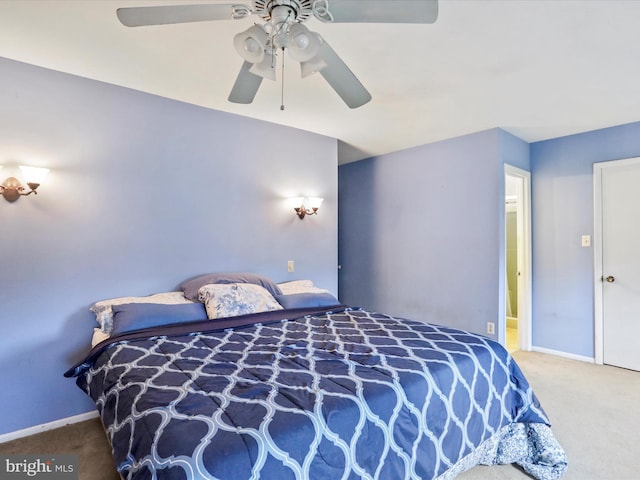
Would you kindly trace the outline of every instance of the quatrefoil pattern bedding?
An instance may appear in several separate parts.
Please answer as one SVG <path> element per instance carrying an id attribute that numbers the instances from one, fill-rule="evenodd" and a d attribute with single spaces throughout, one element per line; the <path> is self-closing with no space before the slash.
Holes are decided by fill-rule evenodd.
<path id="1" fill-rule="evenodd" d="M 113 449 L 117 468 L 125 479 L 311 479 L 425 479 L 448 478 L 478 463 L 517 462 L 534 477 L 547 480 L 563 475 L 567 458 L 550 431 L 548 419 L 516 363 L 498 343 L 467 332 L 360 310 L 346 310 L 225 329 L 165 334 L 160 331 L 113 340 L 78 369 L 78 384 L 95 401 Z M 287 310 L 278 314 L 287 319 Z"/>

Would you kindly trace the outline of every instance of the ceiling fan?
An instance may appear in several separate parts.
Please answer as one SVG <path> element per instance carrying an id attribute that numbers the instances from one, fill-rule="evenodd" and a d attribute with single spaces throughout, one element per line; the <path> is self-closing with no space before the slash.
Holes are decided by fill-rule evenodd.
<path id="1" fill-rule="evenodd" d="M 291 58 L 300 63 L 302 78 L 318 71 L 350 108 L 358 108 L 371 100 L 371 95 L 319 33 L 311 31 L 303 24 L 312 16 L 325 23 L 434 23 L 438 14 L 438 0 L 252 0 L 249 4 L 204 4 L 131 7 L 117 9 L 117 16 L 122 24 L 129 27 L 223 20 L 240 20 L 256 14 L 265 23 L 257 24 L 234 36 L 234 45 L 244 62 L 228 98 L 230 102 L 248 104 L 253 101 L 263 78 L 276 80 L 276 60 L 278 53 L 287 50 Z"/>

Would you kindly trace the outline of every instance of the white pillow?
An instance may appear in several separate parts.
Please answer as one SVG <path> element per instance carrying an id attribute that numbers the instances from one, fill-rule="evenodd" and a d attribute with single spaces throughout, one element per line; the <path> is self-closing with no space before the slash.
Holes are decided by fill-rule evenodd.
<path id="1" fill-rule="evenodd" d="M 122 297 L 96 302 L 89 308 L 96 316 L 96 321 L 100 326 L 101 330 L 107 334 L 111 334 L 113 327 L 113 317 L 112 306 L 133 303 L 177 304 L 190 303 L 195 303 L 185 297 L 182 291 L 177 291 L 173 292 L 166 292 L 140 297 Z"/>
<path id="2" fill-rule="evenodd" d="M 302 293 L 330 293 L 328 290 L 315 287 L 312 280 L 296 280 L 288 282 L 280 283 L 279 282 L 278 286 L 281 290 L 283 295 L 286 295 Z"/>
<path id="3" fill-rule="evenodd" d="M 199 289 L 199 298 L 205 305 L 208 318 L 213 319 L 238 316 L 240 315 L 284 309 L 267 290 L 259 285 L 244 283 L 234 283 L 232 284 L 211 284 L 205 285 Z"/>
<path id="4" fill-rule="evenodd" d="M 110 335 L 104 332 L 99 328 L 94 328 L 93 337 L 92 335 L 91 347 L 93 348 L 99 343 L 108 338 L 110 338 Z"/>

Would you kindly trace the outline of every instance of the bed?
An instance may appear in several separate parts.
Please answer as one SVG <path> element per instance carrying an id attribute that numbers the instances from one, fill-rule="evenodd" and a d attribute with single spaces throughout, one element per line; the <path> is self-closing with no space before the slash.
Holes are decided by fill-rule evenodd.
<path id="1" fill-rule="evenodd" d="M 94 400 L 113 450 L 116 467 L 124 479 L 351 479 L 449 479 L 478 464 L 516 463 L 532 477 L 545 480 L 559 478 L 566 471 L 567 457 L 551 431 L 547 416 L 517 364 L 501 345 L 483 336 L 434 324 L 427 324 L 342 305 L 327 292 L 314 291 L 282 294 L 278 287 L 266 294 L 255 312 L 255 299 L 246 302 L 242 283 L 204 284 L 197 283 L 198 297 L 168 304 L 147 302 L 112 304 L 99 329 L 108 336 L 97 343 L 83 360 L 64 373 Z"/>

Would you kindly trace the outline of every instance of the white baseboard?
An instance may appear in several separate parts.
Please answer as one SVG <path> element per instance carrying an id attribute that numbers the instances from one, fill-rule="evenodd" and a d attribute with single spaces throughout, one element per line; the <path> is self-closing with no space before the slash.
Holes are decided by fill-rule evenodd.
<path id="1" fill-rule="evenodd" d="M 39 425 L 16 431 L 0 435 L 0 444 L 46 431 L 51 430 L 72 424 L 77 423 L 95 418 L 99 416 L 98 411 L 89 412 L 70 417 L 65 418 Z"/>
<path id="2" fill-rule="evenodd" d="M 581 361 L 589 363 L 595 363 L 595 357 L 590 357 L 578 355 L 556 350 L 539 347 L 532 347 L 532 351 L 537 352 L 566 358 L 574 360 Z"/>

